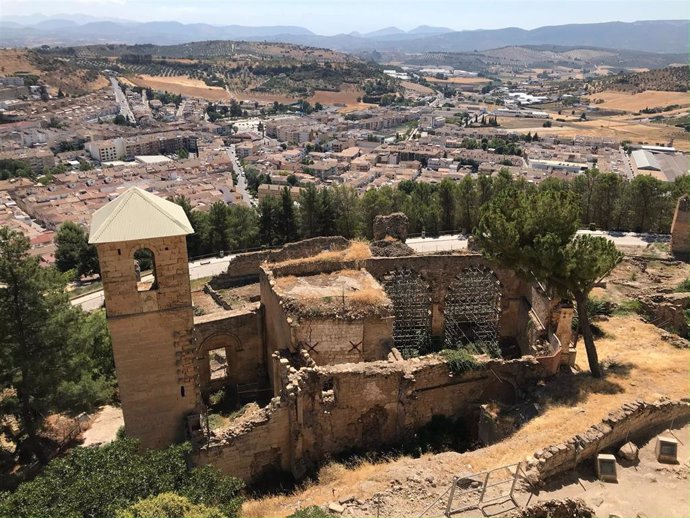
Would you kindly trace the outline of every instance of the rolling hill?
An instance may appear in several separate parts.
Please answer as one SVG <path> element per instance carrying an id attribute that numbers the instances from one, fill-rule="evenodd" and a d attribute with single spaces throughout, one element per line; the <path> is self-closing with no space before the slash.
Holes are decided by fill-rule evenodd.
<path id="1" fill-rule="evenodd" d="M 354 33 L 326 36 L 315 34 L 305 28 L 292 26 L 250 27 L 235 25 L 219 26 L 201 23 L 187 24 L 176 22 L 149 22 L 143 23 L 103 20 L 80 23 L 64 17 L 60 20 L 40 19 L 35 23 L 9 18 L 0 35 L 0 46 L 78 45 L 105 43 L 140 44 L 147 43 L 162 45 L 208 40 L 236 40 L 281 42 L 320 47 L 349 52 L 377 51 L 398 52 L 471 52 L 510 46 L 540 45 L 581 46 L 661 53 L 688 53 L 690 49 L 689 31 L 690 20 L 669 20 L 558 25 L 527 30 L 515 27 L 491 30 L 475 30 L 453 31 L 445 28 L 421 26 L 406 32 L 392 26 L 365 34 Z"/>

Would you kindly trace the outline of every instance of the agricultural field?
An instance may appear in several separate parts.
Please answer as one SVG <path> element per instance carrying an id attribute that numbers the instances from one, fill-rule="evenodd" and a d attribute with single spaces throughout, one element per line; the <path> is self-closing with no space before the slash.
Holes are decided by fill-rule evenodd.
<path id="1" fill-rule="evenodd" d="M 432 77 L 425 77 L 426 81 L 437 83 L 466 84 L 487 84 L 491 82 L 491 80 L 486 78 L 480 77 L 453 77 L 446 79 L 439 79 Z"/>
<path id="2" fill-rule="evenodd" d="M 230 100 L 231 96 L 224 88 L 207 86 L 203 81 L 196 79 L 191 79 L 186 76 L 174 76 L 162 77 L 146 75 L 129 75 L 125 76 L 129 83 L 134 85 L 182 95 L 202 98 L 211 101 L 226 101 Z"/>
<path id="3" fill-rule="evenodd" d="M 396 88 L 378 66 L 348 55 L 328 50 L 281 43 L 256 43 L 225 41 L 212 41 L 180 45 L 163 46 L 145 45 L 99 45 L 82 47 L 47 49 L 33 52 L 46 64 L 58 62 L 94 73 L 99 73 L 106 69 L 113 70 L 141 86 L 145 85 L 170 91 L 203 97 L 212 100 L 226 99 L 217 88 L 240 93 L 238 97 L 281 101 L 315 96 L 318 91 L 341 93 L 346 105 L 352 96 L 351 92 L 365 88 L 369 81 L 378 81 L 386 87 L 378 95 L 395 92 Z M 183 77 L 202 82 L 211 89 L 205 89 L 197 83 L 185 84 Z M 161 83 L 155 87 L 154 81 Z"/>
<path id="4" fill-rule="evenodd" d="M 335 105 L 342 105 L 349 106 L 357 104 L 357 98 L 361 99 L 364 94 L 363 89 L 349 87 L 345 87 L 342 91 L 332 91 L 316 90 L 312 96 L 307 100 L 312 103 L 312 104 L 318 102 L 322 104 Z"/>
<path id="5" fill-rule="evenodd" d="M 592 95 L 588 97 L 590 103 L 600 108 L 626 111 L 631 112 L 638 112 L 647 108 L 664 107 L 674 105 L 681 107 L 686 107 L 690 106 L 690 97 L 687 92 L 659 91 L 649 90 L 639 93 L 630 93 L 618 91 L 607 90 Z"/>
<path id="6" fill-rule="evenodd" d="M 690 143 L 687 132 L 680 128 L 663 124 L 657 124 L 649 122 L 642 122 L 629 116 L 612 116 L 593 120 L 583 121 L 552 122 L 553 127 L 542 127 L 543 120 L 536 119 L 498 118 L 499 122 L 504 128 L 519 132 L 536 131 L 541 135 L 560 135 L 566 137 L 584 136 L 599 137 L 610 137 L 620 141 L 629 140 L 636 142 L 645 142 L 652 145 L 659 144 L 672 144 L 676 149 L 686 152 L 690 151 Z"/>

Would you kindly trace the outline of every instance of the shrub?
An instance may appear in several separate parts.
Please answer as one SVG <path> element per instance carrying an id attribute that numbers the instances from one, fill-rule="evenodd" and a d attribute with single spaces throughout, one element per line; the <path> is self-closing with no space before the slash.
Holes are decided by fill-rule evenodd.
<path id="1" fill-rule="evenodd" d="M 601 316 L 609 316 L 613 315 L 614 306 L 611 302 L 591 297 L 587 301 L 587 312 L 590 317 Z"/>
<path id="2" fill-rule="evenodd" d="M 159 495 L 141 500 L 127 508 L 116 513 L 116 518 L 159 518 L 163 517 L 170 518 L 224 518 L 223 513 L 217 508 L 205 506 L 201 504 L 193 504 L 185 497 L 172 493 L 163 493 Z"/>
<path id="3" fill-rule="evenodd" d="M 617 304 L 615 309 L 614 314 L 619 315 L 642 314 L 644 310 L 640 301 L 635 299 L 629 299 Z"/>
<path id="4" fill-rule="evenodd" d="M 333 516 L 319 506 L 313 505 L 297 511 L 287 517 L 288 518 L 330 518 Z"/>
<path id="5" fill-rule="evenodd" d="M 445 360 L 450 370 L 454 374 L 460 374 L 468 371 L 475 370 L 480 366 L 480 364 L 473 355 L 464 349 L 459 349 L 455 350 L 449 349 L 445 349 L 440 352 L 440 354 Z"/>
<path id="6" fill-rule="evenodd" d="M 683 280 L 676 288 L 675 291 L 680 292 L 690 292 L 690 278 Z"/>
<path id="7" fill-rule="evenodd" d="M 138 441 L 124 438 L 99 448 L 77 448 L 65 457 L 51 461 L 42 473 L 32 481 L 21 484 L 15 492 L 0 497 L 0 517 L 15 518 L 53 516 L 114 518 L 119 510 L 127 509 L 138 501 L 164 493 L 174 493 L 188 498 L 190 502 L 218 508 L 227 518 L 235 517 L 241 504 L 239 493 L 244 486 L 241 480 L 223 475 L 214 468 L 207 466 L 190 469 L 187 457 L 191 450 L 189 444 L 172 446 L 162 450 L 151 450 L 140 454 Z"/>

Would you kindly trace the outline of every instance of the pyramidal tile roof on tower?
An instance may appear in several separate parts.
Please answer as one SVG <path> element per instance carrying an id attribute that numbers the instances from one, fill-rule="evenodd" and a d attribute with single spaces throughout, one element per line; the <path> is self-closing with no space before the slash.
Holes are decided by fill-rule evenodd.
<path id="1" fill-rule="evenodd" d="M 90 229 L 89 242 L 93 244 L 149 239 L 190 234 L 194 231 L 182 207 L 172 202 L 168 201 L 137 187 L 131 187 L 112 201 L 99 209 L 92 216 Z"/>

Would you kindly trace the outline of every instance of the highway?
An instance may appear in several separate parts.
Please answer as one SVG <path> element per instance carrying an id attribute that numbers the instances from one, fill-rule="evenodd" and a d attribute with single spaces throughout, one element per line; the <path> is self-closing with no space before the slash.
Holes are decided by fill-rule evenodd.
<path id="1" fill-rule="evenodd" d="M 458 233 L 434 238 L 430 237 L 423 238 L 419 237 L 410 238 L 405 242 L 419 254 L 429 254 L 437 252 L 447 252 L 467 249 L 467 239 Z M 670 236 L 661 234 L 643 234 L 628 232 L 609 232 L 581 230 L 577 234 L 587 234 L 606 237 L 612 241 L 617 247 L 645 247 L 651 243 L 658 242 L 662 243 L 670 241 Z M 222 258 L 217 257 L 193 261 L 189 265 L 191 280 L 217 275 L 226 271 L 230 260 L 236 255 L 229 255 Z M 101 307 L 104 301 L 103 290 L 80 296 L 71 300 L 72 304 L 81 306 L 84 311 L 92 311 Z"/>

